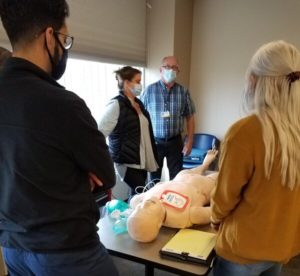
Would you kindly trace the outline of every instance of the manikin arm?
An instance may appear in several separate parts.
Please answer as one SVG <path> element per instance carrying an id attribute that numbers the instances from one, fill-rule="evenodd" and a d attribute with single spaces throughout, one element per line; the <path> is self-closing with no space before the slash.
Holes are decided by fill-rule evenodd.
<path id="1" fill-rule="evenodd" d="M 189 174 L 193 173 L 201 175 L 204 175 L 205 171 L 208 170 L 209 167 L 211 163 L 215 160 L 218 153 L 218 150 L 214 149 L 210 150 L 209 149 L 206 155 L 202 164 L 197 167 L 190 169 L 183 170 L 178 174 L 184 174 L 188 173 Z"/>
<path id="2" fill-rule="evenodd" d="M 190 208 L 190 220 L 192 224 L 208 224 L 210 223 L 211 213 L 211 207 L 202 207 L 198 206 L 197 208 L 196 206 Z"/>

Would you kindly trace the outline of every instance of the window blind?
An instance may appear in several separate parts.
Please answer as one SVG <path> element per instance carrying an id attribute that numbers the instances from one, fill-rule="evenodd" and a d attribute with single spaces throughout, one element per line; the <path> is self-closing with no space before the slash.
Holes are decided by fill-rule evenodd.
<path id="1" fill-rule="evenodd" d="M 81 55 L 95 59 L 104 60 L 115 63 L 140 65 L 145 67 L 146 61 L 146 0 L 69 0 L 70 16 L 67 22 L 68 24 L 70 33 L 75 37 L 74 45 L 72 49 L 73 55 Z"/>
<path id="2" fill-rule="evenodd" d="M 75 37 L 74 45 L 69 54 L 74 57 L 79 56 L 83 58 L 122 64 L 130 64 L 140 66 L 146 66 L 146 0 L 68 0 L 70 11 L 70 16 L 67 20 L 70 34 Z M 0 32 L 0 44 L 5 47 L 10 44 L 1 23 Z"/>

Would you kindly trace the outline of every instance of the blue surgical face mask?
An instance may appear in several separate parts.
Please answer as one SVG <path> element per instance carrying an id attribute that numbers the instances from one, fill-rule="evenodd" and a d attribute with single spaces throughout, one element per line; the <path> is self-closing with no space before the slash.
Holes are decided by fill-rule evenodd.
<path id="1" fill-rule="evenodd" d="M 139 96 L 141 93 L 143 89 L 142 85 L 140 84 L 133 84 L 135 85 L 131 88 L 130 89 L 132 93 L 136 96 Z"/>
<path id="2" fill-rule="evenodd" d="M 167 84 L 168 82 L 168 84 L 173 82 L 174 80 L 175 82 L 176 76 L 177 76 L 176 71 L 175 71 L 171 69 L 163 69 L 163 79 L 164 79 Z"/>

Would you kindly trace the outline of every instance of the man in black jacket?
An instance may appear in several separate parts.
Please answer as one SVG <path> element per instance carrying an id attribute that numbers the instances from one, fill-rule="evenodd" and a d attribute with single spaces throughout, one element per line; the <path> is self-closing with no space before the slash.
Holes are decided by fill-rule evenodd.
<path id="1" fill-rule="evenodd" d="M 36 275 L 40 276 L 79 275 L 119 275 L 104 247 L 99 240 L 96 223 L 99 219 L 99 212 L 90 189 L 109 189 L 115 184 L 115 178 L 113 166 L 103 135 L 97 130 L 97 125 L 83 100 L 71 92 L 67 91 L 55 81 L 64 73 L 68 52 L 74 40 L 69 34 L 65 20 L 68 15 L 68 6 L 65 0 L 0 0 L 0 14 L 2 22 L 13 48 L 13 57 L 7 60 L 0 73 L 0 244 L 4 249 L 4 256 L 10 275 Z"/>

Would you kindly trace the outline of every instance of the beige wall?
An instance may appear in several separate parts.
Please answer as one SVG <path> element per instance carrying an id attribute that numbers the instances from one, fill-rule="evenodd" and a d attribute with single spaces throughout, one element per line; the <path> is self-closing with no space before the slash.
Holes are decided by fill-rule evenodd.
<path id="1" fill-rule="evenodd" d="M 158 80 L 160 78 L 159 71 L 160 64 L 163 57 L 169 55 L 175 55 L 179 60 L 181 71 L 177 80 L 188 87 L 190 79 L 190 62 L 191 52 L 192 30 L 193 6 L 194 0 L 147 0 L 148 4 L 152 7 L 147 9 L 147 67 L 145 77 L 146 85 Z"/>
<path id="2" fill-rule="evenodd" d="M 147 68 L 145 74 L 145 81 L 147 85 L 159 79 L 159 73 L 158 69 L 160 65 L 163 56 L 172 54 L 174 50 L 174 33 L 175 11 L 175 0 L 152 0 L 148 1 L 151 6 L 147 8 Z"/>
<path id="3" fill-rule="evenodd" d="M 174 42 L 174 54 L 177 58 L 179 63 L 180 69 L 180 73 L 178 76 L 177 81 L 183 85 L 189 88 L 190 80 L 190 68 L 192 37 L 193 15 L 193 6 L 194 0 L 176 0 L 175 13 L 175 19 Z"/>
<path id="4" fill-rule="evenodd" d="M 283 39 L 294 44 L 299 48 L 300 44 L 299 28 L 300 24 L 300 0 L 294 0 L 195 0 L 194 8 L 192 50 L 190 82 L 191 91 L 197 107 L 196 124 L 196 131 L 212 133 L 222 138 L 230 125 L 242 116 L 241 101 L 245 72 L 249 61 L 255 50 L 264 43 L 272 40 Z"/>

